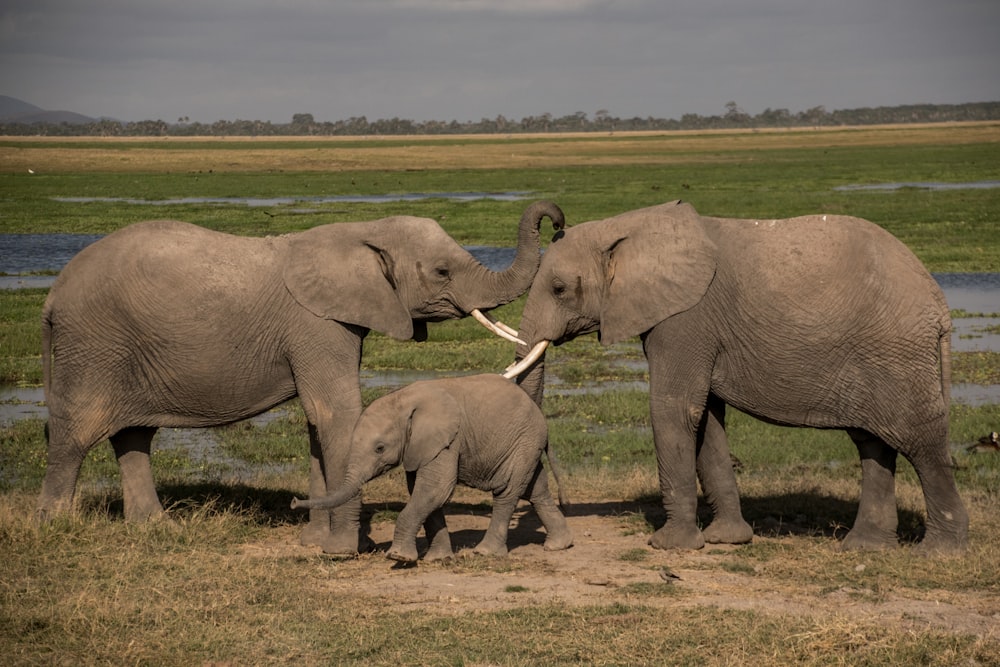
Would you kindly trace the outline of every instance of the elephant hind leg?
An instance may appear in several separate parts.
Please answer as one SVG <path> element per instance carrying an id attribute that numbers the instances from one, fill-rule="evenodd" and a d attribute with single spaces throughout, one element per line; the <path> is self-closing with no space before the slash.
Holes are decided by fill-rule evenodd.
<path id="1" fill-rule="evenodd" d="M 102 434 L 94 434 L 86 439 L 79 436 L 85 429 L 64 419 L 59 419 L 51 415 L 45 429 L 48 442 L 46 470 L 36 510 L 36 517 L 39 522 L 44 522 L 56 515 L 73 511 L 75 491 L 81 467 L 86 455 L 94 445 L 106 437 Z"/>
<path id="2" fill-rule="evenodd" d="M 573 537 L 565 518 L 552 496 L 548 486 L 548 474 L 539 460 L 527 490 L 527 497 L 546 530 L 544 549 L 550 551 L 566 549 L 573 545 Z"/>
<path id="3" fill-rule="evenodd" d="M 696 469 L 706 499 L 713 511 L 713 520 L 702 532 L 706 543 L 743 544 L 752 542 L 753 530 L 743 517 L 733 463 L 725 430 L 725 402 L 710 393 L 698 433 Z"/>
<path id="4" fill-rule="evenodd" d="M 445 560 L 452 558 L 454 554 L 443 510 L 439 508 L 430 513 L 424 523 L 424 529 L 428 544 L 428 549 L 424 556 L 426 561 Z"/>
<path id="5" fill-rule="evenodd" d="M 158 498 L 151 470 L 150 459 L 151 441 L 157 429 L 152 427 L 128 427 L 110 437 L 121 470 L 125 520 L 139 522 L 158 517 L 163 514 L 163 508 Z"/>
<path id="6" fill-rule="evenodd" d="M 862 473 L 861 493 L 857 515 L 853 526 L 842 542 L 841 548 L 845 550 L 876 550 L 890 548 L 897 545 L 896 533 L 898 522 L 895 494 L 895 478 L 897 451 L 878 437 L 864 430 L 850 430 L 849 435 L 857 447 L 861 461 Z"/>
<path id="7" fill-rule="evenodd" d="M 490 522 L 485 534 L 474 550 L 475 554 L 494 556 L 506 556 L 508 552 L 507 542 L 510 522 L 517 505 L 520 494 L 507 492 L 501 495 L 494 494 Z"/>
<path id="8" fill-rule="evenodd" d="M 961 553 L 966 548 L 968 539 L 969 517 L 957 489 L 954 476 L 954 465 L 948 449 L 947 424 L 943 421 L 938 429 L 925 428 L 912 439 L 918 446 L 900 450 L 913 466 L 921 484 L 927 514 L 925 536 L 916 549 L 928 555 Z"/>

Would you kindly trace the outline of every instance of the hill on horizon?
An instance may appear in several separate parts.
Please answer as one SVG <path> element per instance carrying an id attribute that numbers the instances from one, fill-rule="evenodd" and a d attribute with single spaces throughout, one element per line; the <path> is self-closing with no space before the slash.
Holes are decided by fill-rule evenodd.
<path id="1" fill-rule="evenodd" d="M 38 123 L 52 123 L 85 124 L 95 122 L 96 119 L 74 112 L 62 110 L 47 110 L 22 100 L 4 95 L 0 95 L 0 122 L 33 124 Z"/>

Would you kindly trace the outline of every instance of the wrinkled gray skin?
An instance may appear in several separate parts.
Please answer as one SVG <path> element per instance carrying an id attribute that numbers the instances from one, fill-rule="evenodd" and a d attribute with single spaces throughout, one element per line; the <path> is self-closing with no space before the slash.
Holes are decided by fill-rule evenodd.
<path id="1" fill-rule="evenodd" d="M 321 495 L 340 487 L 351 430 L 362 409 L 359 380 L 362 341 L 372 328 L 398 339 L 424 339 L 427 322 L 464 317 L 474 308 L 487 309 L 512 301 L 528 288 L 539 263 L 538 230 L 543 215 L 560 228 L 563 214 L 553 203 L 539 202 L 527 208 L 520 223 L 516 258 L 509 269 L 496 273 L 482 266 L 433 220 L 409 217 L 324 225 L 299 233 L 263 238 L 234 236 L 175 221 L 142 222 L 119 230 L 79 252 L 59 275 L 45 302 L 42 319 L 44 384 L 48 411 L 48 466 L 37 507 L 40 518 L 71 509 L 79 470 L 87 451 L 109 437 L 121 468 L 126 520 L 142 520 L 162 514 L 149 464 L 150 442 L 158 427 L 210 427 L 252 417 L 298 395 L 308 420 L 311 448 L 310 494 Z M 356 553 L 361 536 L 359 496 L 334 513 L 314 511 L 301 537 L 304 544 L 320 544 L 328 553 Z"/>
<path id="2" fill-rule="evenodd" d="M 674 202 L 572 227 L 547 248 L 523 310 L 518 336 L 530 346 L 544 339 L 559 343 L 595 331 L 606 346 L 639 334 L 649 364 L 651 416 L 666 523 L 650 539 L 652 547 L 697 549 L 708 543 L 750 542 L 753 532 L 742 516 L 724 426 L 726 404 L 776 425 L 845 429 L 858 447 L 862 463 L 862 488 L 857 518 L 842 546 L 848 549 L 877 549 L 897 545 L 894 479 L 897 451 L 911 461 L 921 481 L 927 510 L 926 533 L 920 549 L 930 552 L 962 550 L 967 541 L 968 517 L 956 488 L 948 448 L 950 365 L 950 314 L 939 287 L 912 253 L 890 234 L 868 221 L 841 216 L 817 215 L 784 220 L 737 220 L 700 216 L 689 204 Z M 543 396 L 544 358 L 518 378 L 523 388 L 539 403 Z M 697 477 L 714 512 L 714 520 L 702 532 L 696 523 Z M 519 345 L 517 358 L 526 356 L 527 348 Z"/>
<path id="3" fill-rule="evenodd" d="M 548 444 L 546 421 L 540 409 L 516 384 L 493 374 L 419 381 L 374 401 L 363 413 L 353 432 L 344 487 L 329 497 L 292 501 L 292 507 L 333 508 L 357 496 L 364 483 L 403 463 L 411 498 L 396 520 L 394 538 L 387 557 L 402 562 L 415 562 L 418 557 L 416 538 L 422 524 L 429 543 L 426 560 L 449 558 L 453 554 L 442 508 L 452 494 L 457 483 L 493 493 L 494 502 L 490 524 L 475 552 L 490 555 L 507 555 L 508 527 L 519 498 L 529 499 L 547 531 L 545 550 L 565 549 L 572 545 L 572 537 L 564 517 L 550 495 L 546 473 L 541 462 L 542 453 L 547 453 L 554 474 L 558 475 Z M 557 475 L 560 494 L 563 485 Z"/>

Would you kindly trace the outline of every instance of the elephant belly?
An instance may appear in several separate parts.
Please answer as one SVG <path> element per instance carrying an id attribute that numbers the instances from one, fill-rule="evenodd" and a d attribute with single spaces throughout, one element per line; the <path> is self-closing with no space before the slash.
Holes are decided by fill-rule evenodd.
<path id="1" fill-rule="evenodd" d="M 761 419 L 779 424 L 823 428 L 859 428 L 877 430 L 896 421 L 904 415 L 923 414 L 928 418 L 941 412 L 943 403 L 936 359 L 932 350 L 904 365 L 891 354 L 871 355 L 871 346 L 829 345 L 809 345 L 774 351 L 764 355 L 720 355 L 712 374 L 711 391 L 729 405 Z"/>

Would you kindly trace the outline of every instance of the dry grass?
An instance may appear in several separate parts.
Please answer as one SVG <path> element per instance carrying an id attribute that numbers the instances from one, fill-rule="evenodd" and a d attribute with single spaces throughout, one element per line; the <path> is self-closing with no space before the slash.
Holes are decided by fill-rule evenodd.
<path id="1" fill-rule="evenodd" d="M 30 167 L 37 173 L 80 172 L 222 171 L 233 172 L 283 171 L 342 171 L 420 169 L 500 169 L 629 164 L 673 164 L 690 161 L 694 152 L 699 162 L 713 161 L 712 150 L 740 151 L 813 148 L 936 144 L 994 143 L 1000 141 L 1000 124 L 990 122 L 881 127 L 724 131 L 593 134 L 497 135 L 375 137 L 225 138 L 73 138 L 11 137 L 0 140 L 0 173 L 22 173 Z"/>
<path id="2" fill-rule="evenodd" d="M 519 513 L 511 533 L 515 548 L 508 559 L 481 558 L 462 550 L 455 562 L 397 569 L 377 553 L 342 562 L 297 545 L 297 519 L 254 506 L 254 495 L 272 493 L 274 487 L 222 494 L 219 498 L 174 506 L 171 521 L 130 526 L 107 514 L 117 493 L 92 489 L 87 512 L 40 529 L 29 521 L 35 494 L 15 492 L 0 496 L 0 634 L 5 664 L 258 664 L 293 661 L 299 664 L 443 665 L 623 664 L 996 665 L 1000 654 L 1000 588 L 994 555 L 1000 547 L 1000 499 L 995 493 L 970 496 L 974 538 L 968 555 L 927 561 L 906 548 L 884 553 L 840 553 L 812 516 L 812 529 L 760 526 L 753 544 L 741 547 L 709 547 L 699 552 L 653 552 L 644 545 L 657 504 L 648 498 L 655 474 L 639 468 L 624 478 L 591 471 L 572 474 L 568 485 L 576 503 L 569 515 L 578 545 L 566 552 L 543 553 L 532 517 Z M 848 502 L 856 500 L 857 484 L 803 474 L 785 483 L 741 479 L 744 497 L 793 497 L 805 493 Z M 448 520 L 458 546 L 473 545 L 488 521 L 482 493 L 462 490 L 456 496 Z M 389 476 L 366 490 L 369 507 L 399 507 L 406 497 L 401 478 Z M 921 507 L 915 484 L 900 484 L 901 510 Z M 392 521 L 378 520 L 372 536 L 384 549 Z M 682 578 L 665 584 L 657 575 L 666 566 Z"/>

